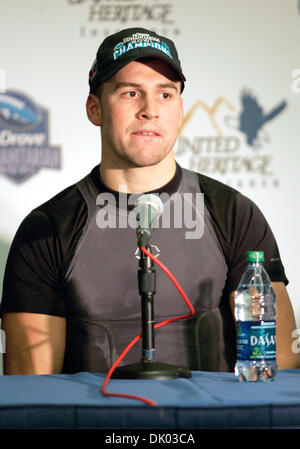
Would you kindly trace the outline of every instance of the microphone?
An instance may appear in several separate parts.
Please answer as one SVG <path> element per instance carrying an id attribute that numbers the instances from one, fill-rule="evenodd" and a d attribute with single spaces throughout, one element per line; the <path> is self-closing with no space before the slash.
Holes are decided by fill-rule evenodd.
<path id="1" fill-rule="evenodd" d="M 163 212 L 163 204 L 158 195 L 152 194 L 143 194 L 135 201 L 135 207 L 132 212 L 135 214 L 137 229 L 138 243 L 141 254 L 138 273 L 138 288 L 141 298 L 141 325 L 142 331 L 140 335 L 142 339 L 142 357 L 140 362 L 131 364 L 117 368 L 113 373 L 111 377 L 117 379 L 171 379 L 181 377 L 187 378 L 191 377 L 191 371 L 187 368 L 163 363 L 156 361 L 155 356 L 154 331 L 155 327 L 154 308 L 154 296 L 156 292 L 156 274 L 153 261 L 156 259 L 149 255 L 150 250 L 145 250 L 148 245 L 148 241 L 153 231 L 153 225 L 155 221 Z M 177 319 L 184 318 L 191 315 L 183 315 Z M 159 326 L 167 323 L 167 321 L 159 323 Z M 123 353 L 127 352 L 131 343 Z M 164 265 L 158 263 L 161 267 Z M 168 322 L 172 322 L 171 318 Z M 137 221 L 140 221 L 138 226 Z"/>
<path id="2" fill-rule="evenodd" d="M 138 245 L 139 247 L 143 246 L 146 247 L 149 239 L 152 234 L 153 230 L 153 225 L 156 219 L 162 214 L 163 210 L 163 204 L 161 200 L 158 195 L 152 194 L 144 194 L 139 197 L 136 202 L 135 206 L 135 210 L 137 218 L 139 222 L 139 226 L 137 227 Z"/>

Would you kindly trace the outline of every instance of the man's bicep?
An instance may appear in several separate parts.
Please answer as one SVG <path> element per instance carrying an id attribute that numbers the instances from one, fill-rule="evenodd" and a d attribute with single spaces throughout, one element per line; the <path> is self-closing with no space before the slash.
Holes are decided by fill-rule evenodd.
<path id="1" fill-rule="evenodd" d="M 66 323 L 65 318 L 57 316 L 35 313 L 9 312 L 3 314 L 2 321 L 2 328 L 5 334 L 4 374 L 49 374 L 60 373 L 62 368 L 65 349 Z"/>
<path id="2" fill-rule="evenodd" d="M 272 282 L 277 298 L 277 319 L 276 328 L 277 360 L 279 369 L 287 369 L 298 368 L 300 367 L 299 360 L 299 354 L 293 351 L 294 333 L 296 327 L 296 323 L 292 304 L 285 286 L 283 282 Z"/>
<path id="3" fill-rule="evenodd" d="M 11 245 L 6 264 L 3 282 L 3 289 L 0 309 L 1 317 L 4 313 L 17 312 L 36 313 L 57 316 L 65 316 L 65 298 L 62 290 L 61 275 L 61 269 L 63 262 L 59 249 L 60 244 L 50 219 L 43 213 L 39 211 L 32 211 L 23 221 L 19 227 Z"/>

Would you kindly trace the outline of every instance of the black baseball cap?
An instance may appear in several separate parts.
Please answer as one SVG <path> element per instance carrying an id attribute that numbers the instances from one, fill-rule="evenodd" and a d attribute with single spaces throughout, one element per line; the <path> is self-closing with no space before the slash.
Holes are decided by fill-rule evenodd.
<path id="1" fill-rule="evenodd" d="M 184 83 L 186 80 L 182 72 L 181 64 L 177 52 L 175 45 L 172 40 L 166 37 L 160 36 L 156 33 L 143 28 L 128 28 L 107 37 L 102 43 L 99 48 L 94 62 L 89 73 L 89 79 L 90 93 L 95 93 L 100 83 L 108 80 L 126 65 L 132 61 L 147 57 L 152 57 L 160 59 L 167 63 L 174 69 L 177 74 L 182 86 L 181 91 L 184 89 Z"/>

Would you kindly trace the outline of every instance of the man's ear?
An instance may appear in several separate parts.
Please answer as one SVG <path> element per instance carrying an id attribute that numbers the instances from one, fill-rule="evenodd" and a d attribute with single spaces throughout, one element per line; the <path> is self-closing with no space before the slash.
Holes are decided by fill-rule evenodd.
<path id="1" fill-rule="evenodd" d="M 95 95 L 93 94 L 89 94 L 86 103 L 86 109 L 87 115 L 90 121 L 96 126 L 101 126 L 102 124 L 102 119 L 101 106 L 99 98 Z"/>

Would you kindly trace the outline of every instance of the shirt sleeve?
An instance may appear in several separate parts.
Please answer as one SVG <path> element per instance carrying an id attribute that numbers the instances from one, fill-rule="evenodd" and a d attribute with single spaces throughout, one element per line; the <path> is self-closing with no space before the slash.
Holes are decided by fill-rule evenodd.
<path id="1" fill-rule="evenodd" d="M 25 312 L 38 313 L 61 316 L 65 316 L 65 306 L 62 291 L 62 285 L 60 277 L 61 255 L 61 248 L 50 219 L 47 214 L 40 210 L 35 210 L 28 215 L 21 224 L 14 238 L 9 252 L 4 275 L 2 298 L 0 309 L 1 316 L 6 312 Z"/>
<path id="2" fill-rule="evenodd" d="M 283 281 L 287 286 L 288 282 L 280 256 L 279 250 L 274 236 L 270 227 L 266 219 L 256 204 L 239 192 L 235 198 L 235 203 L 233 209 L 229 255 L 230 264 L 227 283 L 227 289 L 230 292 L 236 289 L 245 270 L 247 265 L 246 258 L 247 251 L 264 251 L 264 266 L 272 282 Z"/>

